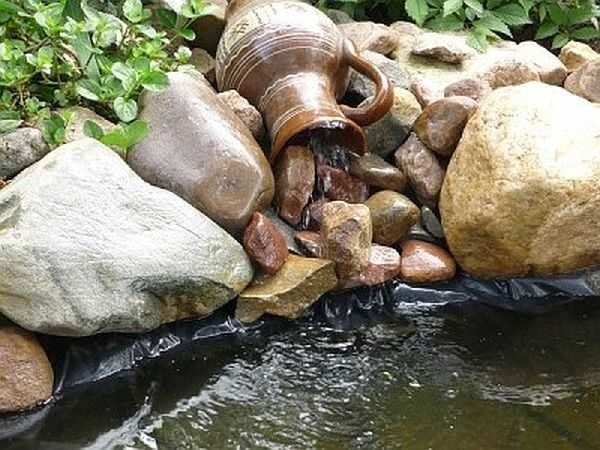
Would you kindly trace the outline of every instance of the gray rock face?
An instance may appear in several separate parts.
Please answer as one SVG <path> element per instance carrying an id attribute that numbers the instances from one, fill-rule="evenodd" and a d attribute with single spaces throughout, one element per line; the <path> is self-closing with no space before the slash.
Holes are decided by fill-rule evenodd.
<path id="1" fill-rule="evenodd" d="M 24 169 L 36 162 L 48 153 L 50 149 L 43 139 L 41 132 L 34 128 L 21 128 L 0 137 L 0 178 L 12 178 Z"/>
<path id="2" fill-rule="evenodd" d="M 84 139 L 60 147 L 45 158 L 19 175 L 10 185 L 0 191 L 0 313 L 28 330 L 55 335 L 82 336 L 105 332 L 144 332 L 165 323 L 188 317 L 205 316 L 235 297 L 252 279 L 253 271 L 249 260 L 239 244 L 208 218 L 174 194 L 147 184 L 136 175 L 117 154 L 95 140 Z"/>
<path id="3" fill-rule="evenodd" d="M 411 82 L 410 74 L 405 71 L 402 67 L 393 60 L 379 53 L 368 50 L 361 53 L 361 57 L 367 60 L 376 66 L 386 75 L 393 86 L 401 88 L 408 89 Z M 375 95 L 375 84 L 365 76 L 353 70 L 351 74 L 348 92 L 358 95 L 365 99 Z"/>

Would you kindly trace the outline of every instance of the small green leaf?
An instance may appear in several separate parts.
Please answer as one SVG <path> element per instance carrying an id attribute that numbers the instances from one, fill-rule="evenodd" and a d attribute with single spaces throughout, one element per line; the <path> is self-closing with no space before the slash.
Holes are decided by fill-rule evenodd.
<path id="1" fill-rule="evenodd" d="M 137 116 L 138 112 L 138 107 L 136 102 L 131 99 L 127 100 L 122 97 L 117 97 L 113 103 L 113 108 L 117 116 L 121 121 L 126 122 L 130 122 L 134 120 Z"/>
<path id="2" fill-rule="evenodd" d="M 570 40 L 569 36 L 561 33 L 555 36 L 552 42 L 552 48 L 561 48 L 567 44 Z"/>
<path id="3" fill-rule="evenodd" d="M 407 14 L 421 27 L 426 20 L 429 13 L 429 7 L 426 0 L 406 0 L 405 7 Z"/>
<path id="4" fill-rule="evenodd" d="M 478 0 L 464 0 L 464 3 L 473 10 L 474 10 L 477 15 L 481 15 L 484 11 L 484 7 L 482 3 Z"/>
<path id="5" fill-rule="evenodd" d="M 571 34 L 571 38 L 575 39 L 584 40 L 590 40 L 600 38 L 600 31 L 592 26 L 587 26 L 573 31 Z"/>
<path id="6" fill-rule="evenodd" d="M 152 71 L 143 75 L 140 80 L 143 87 L 148 90 L 156 92 L 160 92 L 164 90 L 168 87 L 169 83 L 168 78 L 166 74 L 160 71 Z"/>
<path id="7" fill-rule="evenodd" d="M 133 23 L 137 23 L 143 20 L 143 6 L 141 0 L 125 0 L 123 7 L 123 14 L 129 21 Z"/>
<path id="8" fill-rule="evenodd" d="M 547 21 L 540 26 L 537 31 L 534 38 L 538 40 L 544 39 L 553 36 L 559 32 L 559 26 L 553 22 Z"/>
<path id="9" fill-rule="evenodd" d="M 467 41 L 472 47 L 481 52 L 486 51 L 488 47 L 487 34 L 487 30 L 480 26 L 476 26 L 471 29 Z"/>
<path id="10" fill-rule="evenodd" d="M 125 135 L 127 139 L 128 144 L 128 148 L 137 144 L 143 140 L 149 133 L 149 127 L 147 122 L 140 120 L 136 120 L 130 124 L 125 127 Z"/>
<path id="11" fill-rule="evenodd" d="M 463 6 L 463 0 L 445 0 L 443 4 L 443 16 L 446 17 L 451 15 L 460 10 Z"/>
<path id="12" fill-rule="evenodd" d="M 557 4 L 547 4 L 546 7 L 551 18 L 554 23 L 559 25 L 563 25 L 567 23 L 568 17 L 564 10 Z"/>
<path id="13" fill-rule="evenodd" d="M 464 29 L 464 23 L 457 16 L 453 15 L 446 17 L 436 17 L 427 21 L 424 26 L 435 31 L 458 31 Z"/>
<path id="14" fill-rule="evenodd" d="M 517 26 L 532 23 L 528 15 L 522 7 L 516 4 L 509 4 L 494 10 L 493 12 L 495 16 L 508 25 L 513 26 Z"/>
<path id="15" fill-rule="evenodd" d="M 3 134 L 11 132 L 17 129 L 23 122 L 22 120 L 16 119 L 0 119 L 0 134 Z"/>
<path id="16" fill-rule="evenodd" d="M 186 28 L 178 30 L 178 34 L 186 40 L 189 41 L 194 41 L 196 37 L 196 35 L 194 31 L 188 28 Z"/>
<path id="17" fill-rule="evenodd" d="M 76 92 L 82 97 L 94 101 L 98 101 L 100 98 L 101 89 L 97 82 L 87 79 L 83 79 L 85 80 L 80 80 L 77 84 L 76 88 Z"/>
<path id="18" fill-rule="evenodd" d="M 99 125 L 95 122 L 91 120 L 86 120 L 84 124 L 84 133 L 85 135 L 94 139 L 101 140 L 105 133 Z"/>
<path id="19" fill-rule="evenodd" d="M 499 32 L 504 34 L 508 36 L 513 36 L 509 28 L 502 20 L 495 16 L 492 12 L 488 11 L 482 18 L 475 22 L 474 24 L 486 29 Z"/>
<path id="20" fill-rule="evenodd" d="M 125 64 L 121 62 L 117 62 L 112 65 L 111 72 L 115 78 L 119 80 L 123 83 L 123 87 L 127 90 L 133 89 L 137 81 L 137 75 L 134 69 Z"/>

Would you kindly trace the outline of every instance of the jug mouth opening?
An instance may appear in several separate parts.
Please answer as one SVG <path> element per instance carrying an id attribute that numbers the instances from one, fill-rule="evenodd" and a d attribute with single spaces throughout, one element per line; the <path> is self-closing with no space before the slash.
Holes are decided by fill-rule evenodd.
<path id="1" fill-rule="evenodd" d="M 286 147 L 292 145 L 297 145 L 310 146 L 309 144 L 317 139 L 321 147 L 335 147 L 360 155 L 364 154 L 366 150 L 366 139 L 363 131 L 358 125 L 348 119 L 338 117 L 330 118 L 319 118 L 307 123 L 295 127 L 295 129 L 282 130 L 275 139 L 272 146 L 270 161 L 274 164 L 280 152 Z M 284 136 L 290 137 L 286 140 Z"/>

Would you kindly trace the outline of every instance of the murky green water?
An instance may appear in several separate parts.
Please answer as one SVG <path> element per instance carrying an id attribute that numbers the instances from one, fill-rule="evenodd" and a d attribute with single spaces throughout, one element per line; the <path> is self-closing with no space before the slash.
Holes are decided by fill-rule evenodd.
<path id="1" fill-rule="evenodd" d="M 8 449 L 134 448 L 141 449 L 575 449 L 600 448 L 600 309 L 593 304 L 569 306 L 544 317 L 527 318 L 482 307 L 474 310 L 452 307 L 435 309 L 408 307 L 396 311 L 398 318 L 377 321 L 343 333 L 312 322 L 298 323 L 241 345 L 233 343 L 190 348 L 171 359 L 158 361 L 122 379 L 109 381 L 72 393 L 55 405 L 34 431 L 1 447 Z"/>

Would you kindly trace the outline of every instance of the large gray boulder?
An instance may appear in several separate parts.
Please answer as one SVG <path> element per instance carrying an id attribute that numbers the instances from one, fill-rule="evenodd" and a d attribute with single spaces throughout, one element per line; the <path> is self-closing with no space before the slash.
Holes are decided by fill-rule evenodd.
<path id="1" fill-rule="evenodd" d="M 233 298 L 247 286 L 253 275 L 251 263 L 240 245 L 212 221 L 176 195 L 148 184 L 138 177 L 117 154 L 95 140 L 83 139 L 60 147 L 36 164 L 20 174 L 12 183 L 0 191 L 0 312 L 23 327 L 33 331 L 56 335 L 81 336 L 105 332 L 143 332 L 182 318 L 206 316 Z"/>

